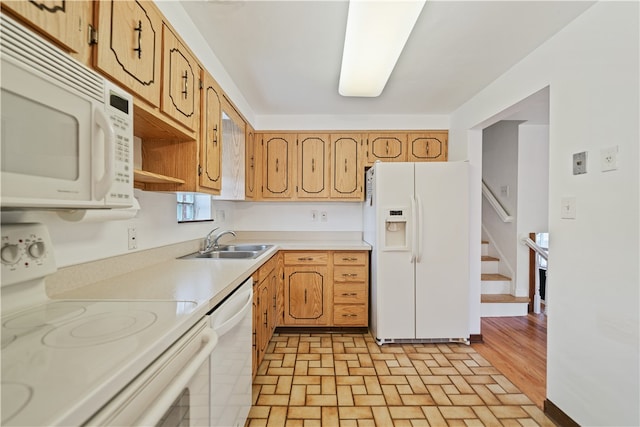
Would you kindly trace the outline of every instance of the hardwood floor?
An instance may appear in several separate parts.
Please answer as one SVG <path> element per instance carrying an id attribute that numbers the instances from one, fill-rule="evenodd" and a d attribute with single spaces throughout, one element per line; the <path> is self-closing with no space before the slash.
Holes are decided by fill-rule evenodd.
<path id="1" fill-rule="evenodd" d="M 547 321 L 545 314 L 530 314 L 525 317 L 504 317 L 482 318 L 481 331 L 484 343 L 472 344 L 473 348 L 502 373 L 517 387 L 531 399 L 541 409 L 546 396 L 546 377 Z"/>

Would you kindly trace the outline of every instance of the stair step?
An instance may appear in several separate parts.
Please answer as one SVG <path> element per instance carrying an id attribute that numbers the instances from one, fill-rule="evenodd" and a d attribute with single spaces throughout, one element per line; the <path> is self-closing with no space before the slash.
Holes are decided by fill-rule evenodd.
<path id="1" fill-rule="evenodd" d="M 526 316 L 528 312 L 529 297 L 518 297 L 508 294 L 481 294 L 481 317 L 503 317 Z"/>
<path id="2" fill-rule="evenodd" d="M 481 280 L 484 281 L 511 281 L 511 278 L 508 277 L 501 274 L 493 273 L 484 273 L 486 274 L 481 274 Z"/>
<path id="3" fill-rule="evenodd" d="M 499 258 L 494 257 L 490 256 L 481 256 L 481 261 L 499 261 Z"/>
<path id="4" fill-rule="evenodd" d="M 510 294 L 481 294 L 481 302 L 484 303 L 529 303 L 529 297 L 517 297 Z"/>

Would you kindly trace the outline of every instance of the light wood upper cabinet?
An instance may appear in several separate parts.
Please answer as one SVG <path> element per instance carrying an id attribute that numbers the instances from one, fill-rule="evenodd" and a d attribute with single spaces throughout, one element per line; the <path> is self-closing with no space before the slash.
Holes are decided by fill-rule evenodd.
<path id="1" fill-rule="evenodd" d="M 96 68 L 121 84 L 125 88 L 156 107 L 160 105 L 162 38 L 162 16 L 152 1 L 116 1 L 103 0 L 95 3 L 98 10 L 98 41 L 94 64 Z"/>
<path id="2" fill-rule="evenodd" d="M 298 181 L 297 188 L 297 197 L 302 198 L 327 198 L 329 195 L 329 149 L 330 147 L 328 134 L 319 134 L 317 135 L 297 134 L 297 152 L 298 170 L 297 177 Z"/>
<path id="3" fill-rule="evenodd" d="M 367 148 L 368 152 L 367 161 L 367 165 L 372 165 L 376 160 L 402 162 L 407 161 L 407 133 L 369 133 L 367 136 Z"/>
<path id="4" fill-rule="evenodd" d="M 163 25 L 163 86 L 161 104 L 162 111 L 182 124 L 189 129 L 193 130 L 197 129 L 198 121 L 199 86 L 201 77 L 200 67 L 195 58 L 167 25 Z"/>
<path id="5" fill-rule="evenodd" d="M 257 195 L 257 191 L 256 191 L 259 161 L 257 154 L 260 150 L 256 150 L 256 139 L 255 130 L 248 123 L 246 127 L 245 154 L 245 198 L 251 200 L 256 199 Z"/>
<path id="6" fill-rule="evenodd" d="M 17 17 L 22 21 L 27 23 L 79 61 L 87 65 L 90 63 L 89 26 L 92 22 L 93 5 L 91 1 L 40 0 L 16 0 L 6 1 L 2 0 L 2 9 Z"/>
<path id="7" fill-rule="evenodd" d="M 331 185 L 330 198 L 362 200 L 363 196 L 363 181 L 364 171 L 362 141 L 362 135 L 358 134 L 331 134 L 330 138 L 331 148 Z"/>
<path id="8" fill-rule="evenodd" d="M 200 186 L 210 189 L 213 194 L 219 194 L 221 189 L 222 181 L 221 161 L 222 157 L 221 124 L 221 109 L 220 90 L 211 76 L 208 72 L 204 72 L 202 102 L 202 127 L 200 141 L 200 163 L 199 167 L 200 181 Z"/>
<path id="9" fill-rule="evenodd" d="M 416 162 L 423 161 L 447 161 L 448 155 L 448 131 L 432 131 L 434 132 L 409 133 L 408 138 L 408 161 L 412 161 Z"/>
<path id="10" fill-rule="evenodd" d="M 294 195 L 296 164 L 295 160 L 296 154 L 295 135 L 289 134 L 261 134 L 262 161 L 262 197 L 266 199 L 275 198 L 291 199 Z"/>

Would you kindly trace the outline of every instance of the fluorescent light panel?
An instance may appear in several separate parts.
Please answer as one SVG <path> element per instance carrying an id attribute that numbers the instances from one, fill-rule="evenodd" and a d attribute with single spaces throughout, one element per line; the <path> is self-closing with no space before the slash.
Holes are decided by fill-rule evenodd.
<path id="1" fill-rule="evenodd" d="M 339 87 L 339 93 L 343 96 L 366 97 L 375 97 L 381 94 L 407 41 L 426 0 L 398 0 L 394 1 L 370 0 L 350 0 Z"/>

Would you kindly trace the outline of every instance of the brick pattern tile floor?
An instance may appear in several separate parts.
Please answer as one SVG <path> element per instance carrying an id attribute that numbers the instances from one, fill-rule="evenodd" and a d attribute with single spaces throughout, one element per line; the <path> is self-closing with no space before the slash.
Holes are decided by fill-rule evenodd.
<path id="1" fill-rule="evenodd" d="M 369 334 L 274 334 L 253 383 L 253 403 L 246 426 L 348 427 L 487 426 L 555 426 L 534 403 L 471 347 L 463 344 L 395 344 L 378 346 Z"/>

